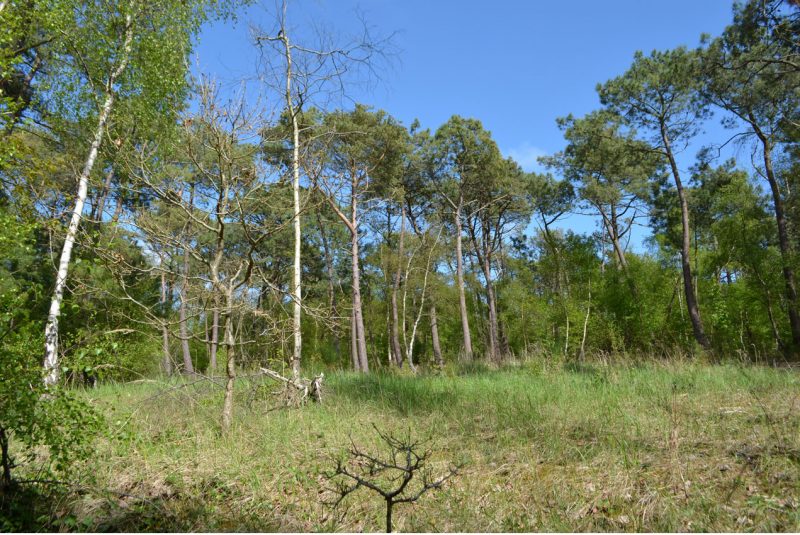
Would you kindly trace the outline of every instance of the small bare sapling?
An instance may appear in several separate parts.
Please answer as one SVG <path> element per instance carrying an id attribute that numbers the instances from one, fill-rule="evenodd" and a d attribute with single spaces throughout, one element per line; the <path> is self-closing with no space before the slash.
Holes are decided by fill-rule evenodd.
<path id="1" fill-rule="evenodd" d="M 435 477 L 432 468 L 427 464 L 432 454 L 427 441 L 412 439 L 410 431 L 404 436 L 399 438 L 389 433 L 384 433 L 374 428 L 388 449 L 385 455 L 368 453 L 364 451 L 352 441 L 345 457 L 337 459 L 335 469 L 326 474 L 327 479 L 334 482 L 336 499 L 329 504 L 336 507 L 349 495 L 364 487 L 381 496 L 386 504 L 386 533 L 392 533 L 392 514 L 394 505 L 402 503 L 413 503 L 420 499 L 428 491 L 441 488 L 447 480 L 457 475 L 462 466 L 450 465 L 445 473 Z"/>

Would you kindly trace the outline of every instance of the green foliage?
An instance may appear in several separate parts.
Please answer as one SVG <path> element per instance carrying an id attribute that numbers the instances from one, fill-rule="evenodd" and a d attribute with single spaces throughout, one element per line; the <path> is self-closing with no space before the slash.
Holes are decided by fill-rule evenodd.
<path id="1" fill-rule="evenodd" d="M 36 225 L 26 222 L 4 207 L 0 206 L 0 273 L 0 309 L 2 313 L 0 327 L 0 352 L 3 372 L 0 376 L 0 432 L 11 451 L 3 451 L 5 465 L 11 468 L 29 463 L 46 479 L 47 474 L 66 474 L 75 460 L 86 459 L 91 452 L 92 437 L 100 430 L 101 419 L 91 406 L 73 393 L 62 390 L 45 391 L 43 383 L 41 363 L 36 348 L 41 347 L 40 335 L 42 327 L 41 318 L 31 318 L 32 305 L 41 295 L 41 283 L 30 268 L 34 263 Z M 35 453 L 40 445 L 47 447 L 47 456 L 42 458 Z M 4 474 L 3 486 L 10 485 L 11 472 Z"/>

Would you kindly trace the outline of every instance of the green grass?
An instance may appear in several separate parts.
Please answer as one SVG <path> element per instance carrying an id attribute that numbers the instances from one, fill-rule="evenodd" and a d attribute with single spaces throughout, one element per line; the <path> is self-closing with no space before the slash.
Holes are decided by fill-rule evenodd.
<path id="1" fill-rule="evenodd" d="M 53 522 L 69 529 L 216 531 L 374 531 L 382 529 L 383 503 L 364 489 L 352 495 L 336 511 L 321 504 L 330 485 L 323 475 L 352 440 L 365 449 L 380 447 L 373 425 L 386 432 L 406 432 L 431 441 L 434 469 L 444 470 L 448 463 L 465 463 L 460 475 L 439 492 L 427 495 L 418 503 L 395 508 L 395 529 L 403 531 L 800 531 L 800 376 L 797 371 L 754 367 L 652 364 L 638 367 L 612 366 L 521 367 L 451 376 L 358 375 L 340 372 L 327 377 L 324 405 L 271 410 L 278 402 L 268 392 L 277 388 L 268 383 L 257 390 L 244 380 L 238 387 L 234 427 L 224 436 L 219 432 L 220 391 L 206 382 L 165 391 L 164 384 L 148 383 L 108 386 L 87 393 L 108 416 L 114 437 L 102 440 L 80 491 L 68 492 L 53 508 Z"/>

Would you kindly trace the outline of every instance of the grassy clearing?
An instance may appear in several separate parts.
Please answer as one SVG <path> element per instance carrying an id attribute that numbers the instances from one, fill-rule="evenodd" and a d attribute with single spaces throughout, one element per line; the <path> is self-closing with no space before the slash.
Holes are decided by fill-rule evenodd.
<path id="1" fill-rule="evenodd" d="M 800 523 L 800 376 L 797 371 L 683 364 L 634 367 L 588 365 L 549 369 L 528 366 L 454 376 L 355 375 L 341 372 L 328 377 L 325 405 L 269 411 L 271 383 L 254 391 L 253 384 L 240 384 L 235 425 L 225 437 L 217 429 L 222 396 L 208 382 L 163 392 L 164 385 L 149 383 L 103 387 L 89 393 L 108 415 L 116 436 L 101 442 L 82 490 L 65 495 L 55 506 L 56 523 L 71 529 L 142 531 L 146 530 L 373 531 L 382 529 L 383 503 L 365 490 L 350 497 L 338 511 L 322 505 L 328 485 L 322 474 L 351 439 L 367 449 L 380 443 L 373 427 L 432 439 L 435 465 L 443 469 L 450 462 L 466 462 L 462 474 L 441 491 L 427 496 L 418 504 L 395 509 L 395 529 L 403 531 L 799 531 Z"/>

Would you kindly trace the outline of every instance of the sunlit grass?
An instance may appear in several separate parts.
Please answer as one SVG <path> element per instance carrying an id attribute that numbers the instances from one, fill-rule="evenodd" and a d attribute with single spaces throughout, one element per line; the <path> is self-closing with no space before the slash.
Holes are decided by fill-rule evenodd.
<path id="1" fill-rule="evenodd" d="M 443 490 L 396 512 L 395 528 L 404 531 L 577 531 L 590 530 L 797 531 L 800 527 L 800 377 L 796 371 L 752 367 L 689 365 L 606 366 L 589 364 L 565 366 L 522 366 L 506 369 L 413 377 L 403 374 L 371 374 L 334 373 L 327 377 L 324 404 L 295 409 L 277 408 L 276 384 L 243 381 L 238 385 L 235 423 L 227 435 L 220 432 L 221 391 L 213 383 L 107 385 L 88 393 L 107 415 L 113 436 L 100 442 L 91 468 L 92 488 L 108 490 L 71 495 L 58 513 L 92 529 L 156 530 L 371 531 L 382 529 L 382 504 L 366 493 L 350 497 L 338 511 L 322 505 L 328 485 L 324 475 L 351 439 L 366 449 L 380 446 L 374 426 L 386 432 L 408 432 L 430 440 L 435 466 L 464 462 L 463 473 Z"/>

